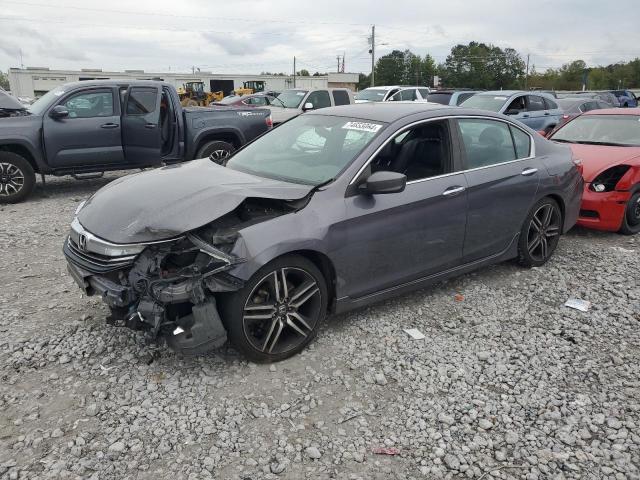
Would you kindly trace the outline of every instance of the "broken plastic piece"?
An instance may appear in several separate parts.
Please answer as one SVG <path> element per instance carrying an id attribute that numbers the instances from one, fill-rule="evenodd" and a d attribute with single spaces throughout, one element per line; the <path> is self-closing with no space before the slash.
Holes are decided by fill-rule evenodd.
<path id="1" fill-rule="evenodd" d="M 464 296 L 462 294 L 458 293 L 454 296 L 454 300 L 460 302 L 464 301 Z"/>
<path id="2" fill-rule="evenodd" d="M 426 338 L 424 334 L 417 329 L 416 328 L 413 328 L 409 329 L 404 329 L 405 332 L 414 339 L 416 340 L 420 340 Z"/>
<path id="3" fill-rule="evenodd" d="M 591 306 L 591 302 L 585 300 L 572 298 L 566 301 L 564 305 L 567 307 L 575 309 L 583 312 L 587 312 Z"/>
<path id="4" fill-rule="evenodd" d="M 179 326 L 177 326 L 173 331 L 173 335 L 177 335 L 183 333 L 184 333 L 184 329 Z"/>
<path id="5" fill-rule="evenodd" d="M 400 454 L 400 450 L 394 447 L 375 447 L 371 450 L 374 454 L 383 455 L 391 455 L 391 456 Z"/>

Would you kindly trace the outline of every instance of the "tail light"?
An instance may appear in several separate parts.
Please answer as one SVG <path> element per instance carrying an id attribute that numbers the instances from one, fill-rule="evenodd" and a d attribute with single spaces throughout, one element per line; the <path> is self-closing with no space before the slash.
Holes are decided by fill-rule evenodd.
<path id="1" fill-rule="evenodd" d="M 565 114 L 561 117 L 565 120 L 566 120 L 570 118 L 570 116 L 566 114 Z"/>
<path id="2" fill-rule="evenodd" d="M 272 128 L 273 127 L 273 123 L 272 116 L 270 115 L 268 115 L 265 120 L 265 122 L 268 128 Z"/>
<path id="3" fill-rule="evenodd" d="M 582 160 L 578 158 L 572 158 L 573 162 L 580 174 L 582 175 L 584 170 L 584 166 Z"/>

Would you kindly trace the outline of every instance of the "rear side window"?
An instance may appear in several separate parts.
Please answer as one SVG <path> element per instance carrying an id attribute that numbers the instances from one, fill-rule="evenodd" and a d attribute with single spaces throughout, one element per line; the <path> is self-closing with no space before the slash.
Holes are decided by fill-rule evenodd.
<path id="1" fill-rule="evenodd" d="M 343 90 L 334 90 L 333 93 L 334 104 L 337 106 L 350 104 L 349 96 L 347 92 Z"/>
<path id="2" fill-rule="evenodd" d="M 305 103 L 312 103 L 314 109 L 330 107 L 331 105 L 330 97 L 328 92 L 324 90 L 316 91 L 310 93 Z"/>
<path id="3" fill-rule="evenodd" d="M 528 97 L 528 106 L 527 110 L 530 111 L 541 111 L 546 109 L 545 103 L 545 99 L 539 96 L 531 95 L 529 96 Z"/>
<path id="4" fill-rule="evenodd" d="M 515 148 L 516 155 L 518 159 L 526 158 L 530 156 L 531 144 L 531 137 L 520 129 L 510 125 L 509 127 L 512 135 Z"/>
<path id="5" fill-rule="evenodd" d="M 458 123 L 466 155 L 466 169 L 471 169 L 489 166 L 509 161 L 516 160 L 516 152 L 509 127 L 506 123 L 498 121 L 482 119 L 459 119 Z"/>
<path id="6" fill-rule="evenodd" d="M 127 103 L 126 113 L 129 115 L 142 115 L 154 112 L 156 108 L 157 92 L 156 88 L 140 87 L 133 87 L 130 91 Z"/>
<path id="7" fill-rule="evenodd" d="M 427 99 L 427 98 L 429 94 L 429 90 L 427 89 L 418 89 L 418 90 L 420 94 L 423 99 Z"/>
<path id="8" fill-rule="evenodd" d="M 549 99 L 545 98 L 543 99 L 546 107 L 546 109 L 558 109 L 558 105 L 553 101 Z"/>

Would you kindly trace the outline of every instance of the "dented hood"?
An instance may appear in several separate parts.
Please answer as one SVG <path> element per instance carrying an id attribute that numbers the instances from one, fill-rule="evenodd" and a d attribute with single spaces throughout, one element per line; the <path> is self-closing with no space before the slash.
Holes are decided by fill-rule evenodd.
<path id="1" fill-rule="evenodd" d="M 247 198 L 258 198 L 288 200 L 301 199 L 312 190 L 312 186 L 300 185 L 259 177 L 220 166 L 207 159 L 202 159 L 124 177 L 112 182 L 95 193 L 86 203 L 78 215 L 78 219 L 85 229 L 97 236 L 110 242 L 122 244 L 158 241 L 173 237 L 202 226 L 232 211 Z"/>
<path id="2" fill-rule="evenodd" d="M 575 157 L 581 160 L 583 164 L 583 177 L 586 182 L 592 182 L 598 174 L 611 167 L 621 164 L 632 164 L 637 165 L 640 161 L 640 147 L 626 147 L 599 145 L 570 144 L 570 146 Z"/>

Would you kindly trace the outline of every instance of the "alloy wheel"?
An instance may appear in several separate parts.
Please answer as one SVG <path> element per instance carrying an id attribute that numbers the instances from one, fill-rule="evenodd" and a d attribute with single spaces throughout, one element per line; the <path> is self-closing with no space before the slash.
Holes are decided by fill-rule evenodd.
<path id="1" fill-rule="evenodd" d="M 536 211 L 532 217 L 529 227 L 527 239 L 527 248 L 530 256 L 537 261 L 544 261 L 550 256 L 554 249 L 559 237 L 561 229 L 561 216 L 559 210 L 552 204 L 547 203 L 540 206 Z"/>
<path id="2" fill-rule="evenodd" d="M 628 219 L 628 223 L 633 226 L 635 226 L 640 225 L 640 196 L 639 196 L 631 208 L 631 218 Z"/>
<path id="3" fill-rule="evenodd" d="M 220 160 L 222 160 L 228 157 L 229 157 L 230 153 L 228 150 L 221 149 L 217 149 L 212 152 L 209 157 L 210 159 L 215 161 Z"/>
<path id="4" fill-rule="evenodd" d="M 9 196 L 17 194 L 23 188 L 25 180 L 24 173 L 15 164 L 3 162 L 0 165 L 0 196 Z"/>
<path id="5" fill-rule="evenodd" d="M 263 353 L 274 355 L 285 353 L 299 347 L 315 329 L 321 312 L 322 304 L 321 291 L 315 278 L 308 271 L 295 267 L 285 267 L 276 270 L 263 277 L 256 285 L 248 297 L 243 310 L 243 326 L 246 337 L 255 349 Z"/>

